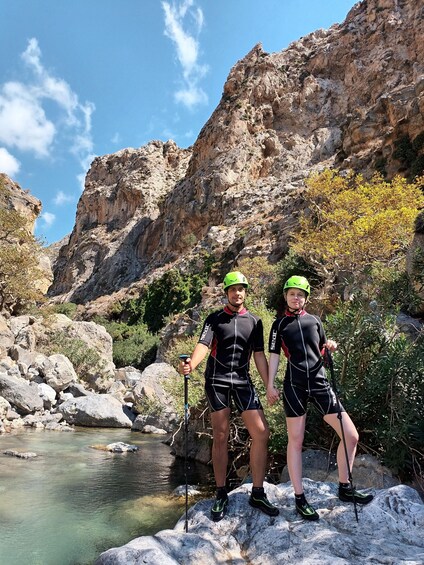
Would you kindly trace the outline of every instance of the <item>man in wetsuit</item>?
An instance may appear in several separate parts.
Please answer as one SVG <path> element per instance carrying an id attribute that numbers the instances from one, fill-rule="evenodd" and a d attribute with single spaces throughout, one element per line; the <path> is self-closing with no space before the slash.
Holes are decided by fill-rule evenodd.
<path id="1" fill-rule="evenodd" d="M 228 461 L 228 444 L 231 403 L 234 402 L 252 439 L 250 451 L 250 465 L 253 483 L 249 504 L 271 516 L 278 516 L 279 510 L 269 502 L 263 488 L 266 467 L 269 430 L 262 407 L 249 374 L 249 364 L 252 354 L 259 373 L 266 388 L 268 380 L 268 366 L 264 351 L 263 322 L 244 307 L 248 283 L 246 277 L 236 270 L 225 276 L 223 284 L 228 303 L 224 308 L 209 315 L 206 319 L 198 342 L 191 356 L 181 367 L 181 372 L 187 374 L 197 367 L 210 351 L 205 372 L 205 391 L 210 409 L 213 434 L 212 459 L 217 490 L 216 499 L 211 510 L 212 519 L 217 522 L 224 517 L 228 504 L 227 492 L 225 487 Z"/>
<path id="2" fill-rule="evenodd" d="M 315 509 L 308 503 L 303 492 L 302 477 L 302 447 L 305 430 L 307 406 L 308 402 L 313 403 L 325 420 L 341 438 L 342 434 L 336 397 L 326 377 L 323 359 L 324 348 L 333 351 L 338 347 L 335 341 L 327 340 L 320 318 L 306 312 L 305 308 L 310 292 L 310 285 L 305 277 L 294 275 L 285 282 L 283 293 L 287 306 L 284 315 L 274 321 L 269 338 L 269 378 L 267 392 L 268 402 L 272 405 L 279 397 L 279 392 L 274 386 L 281 350 L 287 358 L 287 364 L 283 387 L 283 400 L 288 435 L 287 464 L 290 478 L 294 489 L 296 510 L 305 520 L 318 520 L 319 516 Z M 337 457 L 339 480 L 339 497 L 341 501 L 368 504 L 373 499 L 373 495 L 362 493 L 350 487 L 348 481 L 349 472 L 352 468 L 359 436 L 355 426 L 341 405 L 343 428 L 350 469 L 348 468 L 342 441 L 337 449 Z"/>

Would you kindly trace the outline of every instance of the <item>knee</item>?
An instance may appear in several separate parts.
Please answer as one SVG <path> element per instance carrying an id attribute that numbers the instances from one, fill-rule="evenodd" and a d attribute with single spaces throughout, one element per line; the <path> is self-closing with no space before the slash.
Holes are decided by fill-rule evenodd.
<path id="1" fill-rule="evenodd" d="M 250 434 L 252 438 L 252 440 L 267 443 L 269 439 L 270 433 L 269 427 L 265 424 L 262 425 L 252 430 L 250 430 Z"/>
<path id="2" fill-rule="evenodd" d="M 219 428 L 214 428 L 213 431 L 213 440 L 216 445 L 220 445 L 225 444 L 228 442 L 229 432 L 229 428 L 227 427 L 221 427 Z"/>
<path id="3" fill-rule="evenodd" d="M 359 435 L 355 426 L 353 425 L 348 427 L 345 431 L 345 438 L 346 442 L 350 447 L 352 449 L 356 448 L 357 445 L 359 441 Z"/>
<path id="4" fill-rule="evenodd" d="M 359 435 L 356 429 L 355 427 L 355 429 L 351 431 L 351 432 L 348 436 L 348 440 L 352 447 L 352 448 L 356 448 L 357 445 L 359 441 Z"/>
<path id="5" fill-rule="evenodd" d="M 303 447 L 303 441 L 304 437 L 303 434 L 289 434 L 288 438 L 288 442 L 291 448 L 297 451 L 302 451 Z"/>

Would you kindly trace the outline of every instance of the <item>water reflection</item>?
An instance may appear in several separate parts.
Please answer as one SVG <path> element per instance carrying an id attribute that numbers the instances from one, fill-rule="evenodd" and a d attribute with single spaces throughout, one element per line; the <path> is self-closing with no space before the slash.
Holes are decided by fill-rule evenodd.
<path id="1" fill-rule="evenodd" d="M 6 565 L 81 565 L 91 564 L 100 552 L 111 547 L 124 544 L 136 536 L 152 534 L 162 529 L 172 528 L 184 511 L 184 500 L 171 496 L 173 489 L 184 482 L 184 461 L 175 459 L 170 453 L 170 448 L 162 443 L 163 438 L 122 430 L 80 429 L 73 433 L 40 431 L 29 431 L 0 437 L 0 563 Z M 140 449 L 134 453 L 115 454 L 90 448 L 91 445 L 112 443 L 118 441 L 137 445 Z M 210 480 L 210 468 L 190 463 L 188 473 L 188 483 L 206 485 Z M 36 452 L 39 456 L 35 459 L 23 460 L 3 455 L 5 449 Z"/>

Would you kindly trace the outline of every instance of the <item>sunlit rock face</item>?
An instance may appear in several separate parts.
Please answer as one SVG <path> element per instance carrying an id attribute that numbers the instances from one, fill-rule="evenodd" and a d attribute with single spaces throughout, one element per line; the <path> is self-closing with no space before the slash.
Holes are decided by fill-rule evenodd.
<path id="1" fill-rule="evenodd" d="M 297 221 L 304 178 L 312 171 L 332 166 L 366 173 L 383 169 L 389 178 L 397 172 L 404 172 L 404 163 L 395 158 L 396 142 L 403 137 L 414 141 L 424 130 L 424 35 L 423 0 L 368 0 L 357 4 L 342 23 L 303 37 L 281 52 L 265 53 L 260 43 L 234 65 L 224 86 L 221 101 L 201 131 L 193 147 L 184 151 L 172 143 L 152 142 L 139 149 L 129 149 L 95 159 L 87 176 L 85 190 L 79 203 L 75 226 L 68 245 L 62 248 L 55 270 L 55 280 L 50 292 L 60 299 L 88 302 L 115 291 L 117 297 L 126 295 L 129 287 L 136 288 L 171 266 L 178 265 L 183 268 L 190 260 L 200 262 L 206 254 L 230 261 L 241 257 L 262 255 L 276 261 L 287 249 L 287 240 Z"/>

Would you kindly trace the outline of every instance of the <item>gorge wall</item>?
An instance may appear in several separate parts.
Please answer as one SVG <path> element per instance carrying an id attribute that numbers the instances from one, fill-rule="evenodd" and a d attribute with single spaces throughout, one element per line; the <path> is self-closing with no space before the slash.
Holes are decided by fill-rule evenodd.
<path id="1" fill-rule="evenodd" d="M 265 53 L 259 43 L 233 67 L 224 86 L 222 99 L 190 149 L 180 149 L 171 141 L 165 143 L 154 141 L 139 149 L 127 149 L 95 159 L 86 178 L 85 189 L 78 205 L 75 225 L 68 244 L 61 248 L 55 267 L 55 279 L 49 293 L 55 300 L 86 303 L 115 293 L 115 299 L 129 294 L 174 264 L 183 268 L 191 260 L 201 261 L 202 255 L 226 256 L 230 263 L 244 256 L 264 255 L 274 262 L 287 251 L 287 241 L 300 209 L 304 178 L 312 171 L 331 166 L 370 173 L 383 167 L 389 178 L 405 168 L 395 157 L 396 142 L 405 136 L 412 141 L 424 132 L 424 0 L 364 0 L 353 7 L 344 22 L 301 38 L 279 53 Z"/>

